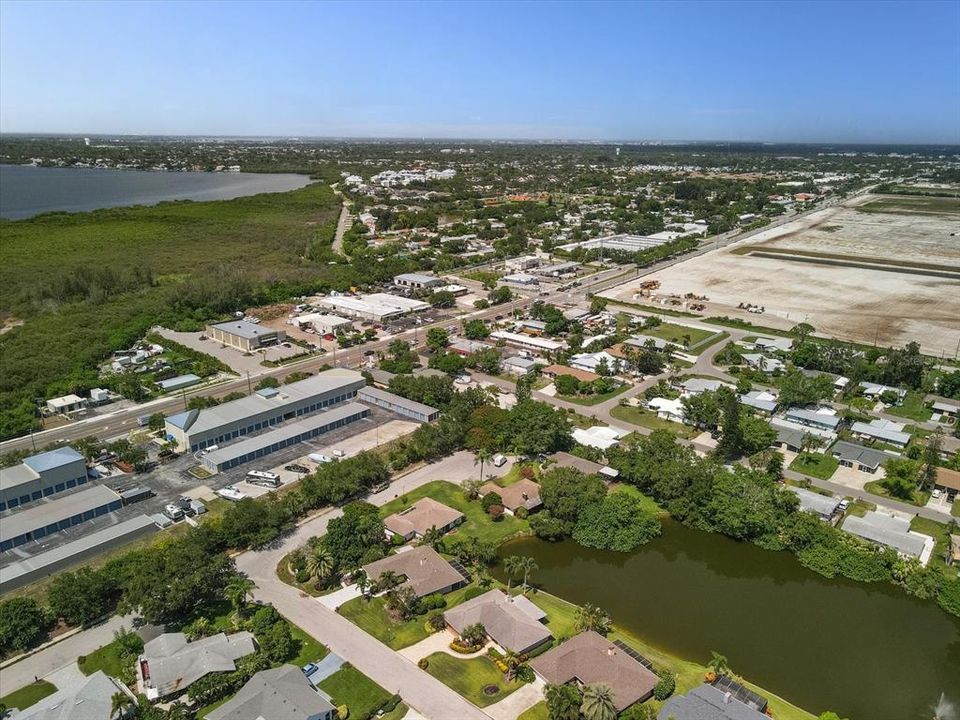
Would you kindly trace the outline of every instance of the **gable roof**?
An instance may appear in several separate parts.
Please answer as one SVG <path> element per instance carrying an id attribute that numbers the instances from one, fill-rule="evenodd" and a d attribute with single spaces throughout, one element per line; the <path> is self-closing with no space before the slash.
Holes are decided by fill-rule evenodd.
<path id="1" fill-rule="evenodd" d="M 423 545 L 418 547 L 386 557 L 363 566 L 364 571 L 372 582 L 376 582 L 384 572 L 390 571 L 407 578 L 403 585 L 411 587 L 418 597 L 423 597 L 465 581 L 464 577 L 445 560 L 431 547 Z"/>
<path id="2" fill-rule="evenodd" d="M 313 688 L 300 669 L 292 665 L 286 664 L 278 667 L 256 673 L 232 699 L 207 714 L 207 720 L 301 720 L 331 712 L 336 708 Z"/>
<path id="3" fill-rule="evenodd" d="M 634 703 L 651 695 L 659 678 L 636 659 L 610 641 L 593 631 L 588 631 L 579 634 L 536 658 L 530 662 L 531 667 L 549 683 L 564 684 L 575 679 L 583 684 L 606 684 L 613 693 L 616 708 L 619 713 Z"/>
<path id="4" fill-rule="evenodd" d="M 253 635 L 245 630 L 231 635 L 220 633 L 189 643 L 183 633 L 166 633 L 145 644 L 139 665 L 143 674 L 144 686 L 156 690 L 157 696 L 162 697 L 187 688 L 199 679 L 212 672 L 229 672 L 235 669 L 235 660 L 252 653 L 256 650 Z"/>
<path id="5" fill-rule="evenodd" d="M 935 485 L 938 486 L 960 491 L 960 471 L 952 470 L 947 468 L 939 467 L 936 470 L 936 476 Z"/>
<path id="6" fill-rule="evenodd" d="M 543 368 L 541 372 L 548 376 L 561 376 L 565 375 L 573 377 L 582 382 L 591 382 L 601 377 L 596 373 L 586 370 L 558 364 L 553 364 Z"/>
<path id="7" fill-rule="evenodd" d="M 535 482 L 526 478 L 522 478 L 516 482 L 506 487 L 501 487 L 492 482 L 485 483 L 480 489 L 482 496 L 492 492 L 496 493 L 501 497 L 503 506 L 512 511 L 516 511 L 520 507 L 530 510 L 537 508 L 542 504 L 540 496 L 540 486 Z"/>
<path id="8" fill-rule="evenodd" d="M 392 532 L 406 537 L 413 533 L 422 536 L 433 527 L 443 528 L 465 517 L 462 512 L 430 498 L 425 496 L 408 508 L 388 516 L 384 521 L 385 527 Z"/>
<path id="9" fill-rule="evenodd" d="M 19 720 L 111 720 L 112 695 L 122 691 L 118 684 L 105 674 L 101 669 L 89 676 L 85 678 L 77 685 L 61 689 L 31 706 L 14 714 Z"/>
<path id="10" fill-rule="evenodd" d="M 851 462 L 856 462 L 862 465 L 875 469 L 888 459 L 895 457 L 895 455 L 847 441 L 837 441 L 830 449 L 831 454 L 843 460 Z"/>
<path id="11" fill-rule="evenodd" d="M 919 558 L 924 550 L 925 540 L 921 535 L 909 531 L 910 522 L 901 518 L 897 518 L 874 511 L 867 511 L 863 517 L 849 516 L 843 521 L 842 530 L 872 542 L 892 548 L 902 554 Z"/>
<path id="12" fill-rule="evenodd" d="M 463 603 L 444 613 L 444 617 L 448 624 L 460 634 L 468 626 L 478 623 L 483 625 L 489 637 L 502 647 L 520 653 L 535 647 L 552 638 L 552 633 L 538 620 L 545 615 L 522 595 L 514 599 L 499 589 L 493 589 L 486 593 Z M 531 604 L 539 616 L 532 616 L 530 608 Z M 522 604 L 519 600 L 527 601 Z"/>

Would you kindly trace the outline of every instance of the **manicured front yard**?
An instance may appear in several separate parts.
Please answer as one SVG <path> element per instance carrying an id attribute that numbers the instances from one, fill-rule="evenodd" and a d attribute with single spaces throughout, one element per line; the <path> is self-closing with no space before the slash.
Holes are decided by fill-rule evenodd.
<path id="1" fill-rule="evenodd" d="M 492 661 L 485 656 L 466 659 L 456 658 L 442 651 L 428 656 L 428 666 L 426 671 L 478 707 L 484 707 L 499 701 L 521 687 L 524 683 L 517 681 L 508 681 Z M 493 686 L 498 687 L 498 692 L 491 695 L 484 693 L 484 687 Z"/>
<path id="2" fill-rule="evenodd" d="M 790 464 L 789 469 L 800 473 L 821 479 L 826 480 L 830 478 L 839 466 L 838 460 L 831 455 L 823 453 L 801 453 Z"/>
<path id="3" fill-rule="evenodd" d="M 44 698 L 56 692 L 57 688 L 51 683 L 44 680 L 40 680 L 15 691 L 0 697 L 0 706 L 10 709 L 16 708 L 22 711 L 38 702 Z"/>
<path id="4" fill-rule="evenodd" d="M 517 720 L 550 720 L 548 707 L 545 701 L 541 701 L 528 709 L 519 716 Z"/>
<path id="5" fill-rule="evenodd" d="M 385 598 L 381 596 L 367 599 L 362 597 L 352 599 L 338 608 L 338 612 L 369 634 L 395 650 L 411 645 L 428 637 L 430 633 L 426 628 L 426 614 L 403 622 L 396 622 L 387 611 Z M 447 609 L 462 602 L 468 589 L 476 586 L 475 582 L 444 596 L 447 601 Z"/>
<path id="6" fill-rule="evenodd" d="M 960 499 L 954 500 L 951 510 L 951 515 L 955 517 L 960 517 Z"/>
<path id="7" fill-rule="evenodd" d="M 353 720 L 361 720 L 371 717 L 390 696 L 388 692 L 349 664 L 345 664 L 338 671 L 319 683 L 319 688 L 330 695 L 336 706 L 346 705 L 349 711 L 349 717 Z"/>
<path id="8" fill-rule="evenodd" d="M 311 662 L 316 662 L 324 658 L 329 652 L 327 648 L 296 625 L 290 624 L 291 634 L 295 641 L 299 643 L 299 651 L 296 657 L 290 660 L 290 663 L 301 667 Z"/>
<path id="9" fill-rule="evenodd" d="M 654 499 L 644 494 L 634 486 L 622 483 L 615 486 L 612 491 L 631 495 L 639 500 L 643 509 L 656 514 L 666 514 L 666 511 L 658 505 Z"/>
<path id="10" fill-rule="evenodd" d="M 460 487 L 442 480 L 438 480 L 426 484 L 381 507 L 381 517 L 385 517 L 408 507 L 421 498 L 428 496 L 440 502 L 463 512 L 466 517 L 465 521 L 452 532 L 447 537 L 474 536 L 481 540 L 498 544 L 510 537 L 529 530 L 528 522 L 512 516 L 503 516 L 501 520 L 494 522 L 484 511 L 479 501 L 468 501 Z"/>
<path id="11" fill-rule="evenodd" d="M 892 415 L 918 421 L 928 421 L 932 416 L 932 410 L 925 404 L 923 394 L 915 391 L 909 391 L 900 405 L 888 408 L 885 413 Z"/>
<path id="12" fill-rule="evenodd" d="M 923 507 L 928 501 L 930 496 L 929 492 L 924 491 L 914 490 L 912 498 L 906 499 L 892 496 L 880 480 L 866 482 L 864 489 L 866 492 L 883 497 L 914 505 L 918 507 Z"/>
<path id="13" fill-rule="evenodd" d="M 111 643 L 78 660 L 78 667 L 83 674 L 88 676 L 100 670 L 106 674 L 113 677 L 119 676 L 123 668 L 123 664 L 120 658 L 117 647 Z"/>
<path id="14" fill-rule="evenodd" d="M 616 396 L 626 391 L 631 387 L 631 383 L 624 383 L 610 392 L 601 394 L 585 395 L 565 395 L 557 393 L 556 397 L 561 400 L 584 406 L 591 406 L 599 404 Z"/>
<path id="15" fill-rule="evenodd" d="M 698 435 L 699 431 L 692 427 L 660 418 L 655 413 L 643 408 L 628 406 L 617 406 L 611 410 L 611 415 L 615 418 L 631 424 L 641 426 L 653 430 L 666 430 L 682 438 L 690 439 Z"/>

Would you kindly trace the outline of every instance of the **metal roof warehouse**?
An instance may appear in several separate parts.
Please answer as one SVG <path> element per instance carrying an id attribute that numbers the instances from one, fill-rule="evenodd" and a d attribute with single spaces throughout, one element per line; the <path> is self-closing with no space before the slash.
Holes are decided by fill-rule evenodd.
<path id="1" fill-rule="evenodd" d="M 264 388 L 247 397 L 202 410 L 192 410 L 168 417 L 165 422 L 165 429 L 168 436 L 176 440 L 179 449 L 194 451 L 244 436 L 294 418 L 312 413 L 354 398 L 358 390 L 366 385 L 361 374 L 355 371 L 335 368 L 306 379 L 277 388 Z"/>
<path id="2" fill-rule="evenodd" d="M 430 422 L 439 416 L 439 410 L 428 405 L 402 397 L 375 387 L 368 386 L 360 389 L 357 396 L 359 400 L 421 422 Z"/>
<path id="3" fill-rule="evenodd" d="M 210 452 L 203 457 L 202 462 L 206 469 L 215 473 L 270 454 L 284 448 L 301 442 L 362 419 L 370 414 L 370 409 L 353 401 L 299 421 L 288 423 L 272 431 L 248 438 L 223 448 Z"/>
<path id="4" fill-rule="evenodd" d="M 95 486 L 62 498 L 49 501 L 9 515 L 0 521 L 0 551 L 4 551 L 32 540 L 38 539 L 118 509 L 122 506 L 122 501 L 116 493 L 104 486 Z"/>

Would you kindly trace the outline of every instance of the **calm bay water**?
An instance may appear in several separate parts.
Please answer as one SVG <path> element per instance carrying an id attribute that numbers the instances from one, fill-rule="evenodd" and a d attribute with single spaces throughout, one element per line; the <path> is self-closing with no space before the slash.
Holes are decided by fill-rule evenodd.
<path id="1" fill-rule="evenodd" d="M 290 174 L 164 172 L 81 168 L 44 168 L 24 166 L 0 165 L 0 218 L 21 219 L 52 211 L 74 212 L 133 205 L 150 205 L 169 200 L 222 200 L 268 192 L 284 192 L 302 187 L 311 182 L 307 176 Z"/>
<path id="2" fill-rule="evenodd" d="M 656 646 L 681 657 L 706 663 L 713 649 L 726 655 L 736 672 L 815 714 L 830 709 L 854 720 L 930 720 L 942 691 L 953 704 L 955 714 L 942 720 L 960 720 L 960 620 L 948 615 L 933 603 L 909 597 L 895 587 L 826 579 L 802 567 L 791 554 L 767 551 L 667 521 L 662 536 L 633 554 L 587 550 L 571 541 L 553 544 L 527 537 L 504 545 L 500 553 L 533 556 L 540 568 L 531 578 L 542 589 L 579 604 L 590 602 L 607 610 L 616 622 Z"/>

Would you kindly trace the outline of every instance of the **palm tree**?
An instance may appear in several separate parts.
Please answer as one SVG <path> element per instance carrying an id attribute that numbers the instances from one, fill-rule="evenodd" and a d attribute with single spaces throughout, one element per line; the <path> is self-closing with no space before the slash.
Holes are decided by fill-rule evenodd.
<path id="1" fill-rule="evenodd" d="M 364 570 L 360 569 L 353 574 L 353 579 L 356 586 L 361 593 L 362 596 L 369 598 L 368 591 L 371 586 L 370 578 Z"/>
<path id="2" fill-rule="evenodd" d="M 503 657 L 503 663 L 508 667 L 506 676 L 508 681 L 514 679 L 518 668 L 519 668 L 522 663 L 521 655 L 511 650 L 507 649 Z"/>
<path id="3" fill-rule="evenodd" d="M 428 545 L 436 550 L 439 550 L 439 546 L 442 544 L 444 535 L 443 531 L 434 526 L 425 532 L 421 541 L 421 545 Z"/>
<path id="4" fill-rule="evenodd" d="M 307 557 L 305 567 L 310 576 L 315 580 L 317 587 L 324 581 L 328 579 L 334 570 L 335 562 L 333 555 L 324 545 L 319 545 L 312 549 Z"/>
<path id="5" fill-rule="evenodd" d="M 507 590 L 509 594 L 512 579 L 523 574 L 521 556 L 516 555 L 512 555 L 504 558 L 504 569 L 508 577 L 508 586 Z"/>
<path id="6" fill-rule="evenodd" d="M 539 567 L 534 559 L 528 556 L 524 556 L 520 558 L 520 567 L 523 577 L 523 592 L 525 593 L 527 589 L 527 583 L 529 575 L 533 572 L 539 569 Z"/>
<path id="7" fill-rule="evenodd" d="M 483 481 L 483 474 L 484 464 L 491 459 L 492 455 L 489 449 L 483 448 L 475 450 L 475 465 L 480 464 L 480 480 Z"/>
<path id="8" fill-rule="evenodd" d="M 124 717 L 127 713 L 128 709 L 135 705 L 134 701 L 130 696 L 123 692 L 116 692 L 111 697 L 111 703 L 110 718 L 119 717 Z"/>
<path id="9" fill-rule="evenodd" d="M 401 582 L 401 577 L 395 572 L 391 570 L 387 570 L 382 573 L 374 584 L 376 591 L 388 591 L 397 587 Z"/>
<path id="10" fill-rule="evenodd" d="M 224 592 L 226 599 L 230 602 L 234 609 L 235 619 L 239 620 L 243 609 L 246 604 L 248 596 L 251 596 L 256 586 L 254 582 L 247 577 L 242 575 L 238 575 L 225 587 Z"/>
<path id="11" fill-rule="evenodd" d="M 723 655 L 715 651 L 712 651 L 712 656 L 710 661 L 708 662 L 707 667 L 715 673 L 718 677 L 727 675 L 730 671 L 727 658 Z"/>
<path id="12" fill-rule="evenodd" d="M 547 684 L 545 688 L 545 692 L 550 720 L 580 720 L 580 704 L 582 700 L 580 692 L 572 685 Z"/>
<path id="13" fill-rule="evenodd" d="M 586 720 L 616 720 L 617 713 L 613 693 L 608 685 L 599 684 L 589 685 L 584 689 L 582 702 L 580 710 Z"/>
<path id="14" fill-rule="evenodd" d="M 582 607 L 578 608 L 575 617 L 575 627 L 578 632 L 591 631 L 597 632 L 602 635 L 609 632 L 611 623 L 609 615 L 602 609 L 589 603 L 585 603 Z"/>

